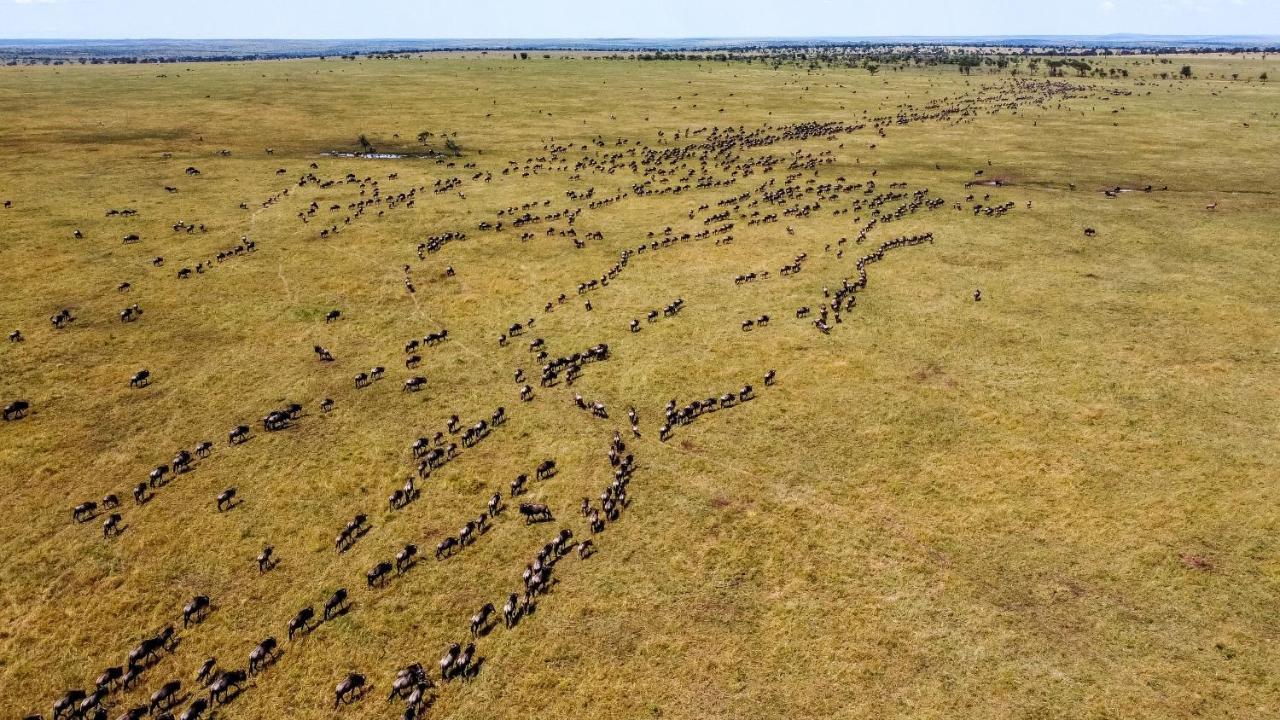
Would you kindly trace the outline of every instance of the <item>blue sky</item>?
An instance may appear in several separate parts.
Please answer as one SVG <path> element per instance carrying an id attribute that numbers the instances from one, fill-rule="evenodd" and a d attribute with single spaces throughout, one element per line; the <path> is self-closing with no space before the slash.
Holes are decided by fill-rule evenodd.
<path id="1" fill-rule="evenodd" d="M 835 0 L 400 0 L 0 0 L 0 38 L 447 38 L 696 37 L 1072 34 L 1144 33 L 1149 34 L 1280 34 L 1280 0 Z"/>

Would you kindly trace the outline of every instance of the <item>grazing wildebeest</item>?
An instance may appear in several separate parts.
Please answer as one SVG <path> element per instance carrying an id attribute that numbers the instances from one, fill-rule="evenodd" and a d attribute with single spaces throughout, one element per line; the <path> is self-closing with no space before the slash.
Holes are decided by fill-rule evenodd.
<path id="1" fill-rule="evenodd" d="M 277 641 L 272 637 L 268 637 L 256 646 L 251 652 L 249 656 L 248 671 L 251 676 L 266 669 L 266 668 L 276 657 L 275 652 L 278 646 Z"/>
<path id="2" fill-rule="evenodd" d="M 323 613 L 324 620 L 327 621 L 344 611 L 347 605 L 348 593 L 345 588 L 338 588 L 325 603 Z"/>
<path id="3" fill-rule="evenodd" d="M 26 415 L 30 407 L 29 401 L 23 400 L 15 400 L 6 405 L 3 412 L 3 420 L 10 421 L 20 419 Z"/>
<path id="4" fill-rule="evenodd" d="M 328 311 L 325 317 L 325 322 L 328 323 L 335 321 L 341 317 L 341 311 L 336 309 Z"/>
<path id="5" fill-rule="evenodd" d="M 183 624 L 185 629 L 191 622 L 199 623 L 211 608 L 211 602 L 207 595 L 197 595 L 190 600 L 184 607 L 183 612 Z"/>
<path id="6" fill-rule="evenodd" d="M 294 616 L 290 620 L 287 625 L 288 638 L 291 642 L 296 632 L 310 631 L 310 623 L 314 616 L 314 611 L 311 605 L 303 608 Z"/>
<path id="7" fill-rule="evenodd" d="M 173 680 L 166 683 L 151 695 L 149 709 L 153 713 L 159 708 L 164 708 L 170 706 L 176 698 L 178 693 L 181 689 L 181 682 L 178 680 Z"/>
<path id="8" fill-rule="evenodd" d="M 85 522 L 94 518 L 96 515 L 98 507 L 97 503 L 92 501 L 88 501 L 78 505 L 73 508 L 73 520 L 79 522 Z"/>
<path id="9" fill-rule="evenodd" d="M 129 381 L 130 387 L 137 388 L 144 387 L 149 384 L 151 373 L 147 369 L 142 369 L 134 374 Z"/>
<path id="10" fill-rule="evenodd" d="M 398 552 L 395 558 L 395 567 L 397 574 L 401 574 L 415 563 L 418 550 L 415 544 L 406 544 L 402 550 Z"/>
<path id="11" fill-rule="evenodd" d="M 347 677 L 338 684 L 335 689 L 335 702 L 334 709 L 338 708 L 341 704 L 353 702 L 357 699 L 366 683 L 366 677 L 357 673 L 350 673 Z"/>
<path id="12" fill-rule="evenodd" d="M 536 467 L 536 476 L 538 480 L 546 479 L 553 476 L 556 471 L 556 462 L 552 459 L 546 459 Z"/>
<path id="13" fill-rule="evenodd" d="M 235 506 L 236 488 L 231 487 L 218 494 L 216 499 L 217 509 L 219 511 L 228 510 Z"/>
<path id="14" fill-rule="evenodd" d="M 247 440 L 250 432 L 249 426 L 245 425 L 239 425 L 228 433 L 228 444 L 238 444 Z"/>
<path id="15" fill-rule="evenodd" d="M 472 616 L 470 624 L 470 630 L 473 637 L 475 637 L 483 631 L 488 623 L 490 617 L 495 611 L 495 606 L 491 603 L 486 603 L 479 611 Z"/>
<path id="16" fill-rule="evenodd" d="M 238 690 L 247 680 L 247 672 L 238 669 L 221 673 L 209 686 L 209 700 L 210 706 L 215 702 L 225 702 L 233 687 Z"/>
<path id="17" fill-rule="evenodd" d="M 525 518 L 526 524 L 545 521 L 549 521 L 554 519 L 550 510 L 546 505 L 538 504 L 522 503 L 519 508 L 521 515 Z"/>
<path id="18" fill-rule="evenodd" d="M 366 573 L 367 586 L 370 588 L 383 585 L 394 568 L 390 561 L 382 561 L 378 563 Z"/>

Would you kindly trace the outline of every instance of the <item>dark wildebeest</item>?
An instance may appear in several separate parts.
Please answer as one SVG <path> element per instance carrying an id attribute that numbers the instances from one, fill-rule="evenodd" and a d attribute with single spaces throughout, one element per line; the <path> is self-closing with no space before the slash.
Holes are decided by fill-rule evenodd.
<path id="1" fill-rule="evenodd" d="M 143 369 L 134 374 L 129 381 L 130 387 L 137 388 L 145 387 L 150 381 L 150 374 L 149 370 Z"/>
<path id="2" fill-rule="evenodd" d="M 166 683 L 153 693 L 150 699 L 149 709 L 153 713 L 159 708 L 166 708 L 174 703 L 181 688 L 181 682 L 178 680 L 173 680 Z"/>
<path id="3" fill-rule="evenodd" d="M 7 421 L 20 419 L 26 415 L 30 407 L 29 401 L 23 400 L 15 400 L 5 406 L 3 413 L 3 419 Z"/>
<path id="4" fill-rule="evenodd" d="M 536 467 L 536 477 L 540 480 L 548 478 L 554 475 L 556 471 L 556 465 L 555 461 L 551 459 L 546 459 Z"/>
<path id="5" fill-rule="evenodd" d="M 378 563 L 366 573 L 367 586 L 371 588 L 385 584 L 386 580 L 393 569 L 393 564 L 389 561 L 382 561 Z"/>
<path id="6" fill-rule="evenodd" d="M 522 503 L 519 508 L 521 515 L 525 518 L 526 524 L 537 522 L 548 521 L 553 519 L 552 513 L 546 505 L 538 504 Z"/>
<path id="7" fill-rule="evenodd" d="M 216 500 L 218 511 L 228 510 L 234 507 L 237 490 L 233 487 L 225 490 L 217 495 Z"/>
<path id="8" fill-rule="evenodd" d="M 287 628 L 288 638 L 291 642 L 296 632 L 310 631 L 310 623 L 314 616 L 314 610 L 310 605 L 301 609 L 288 623 Z"/>
<path id="9" fill-rule="evenodd" d="M 209 686 L 210 693 L 209 698 L 210 706 L 215 702 L 225 702 L 233 687 L 238 690 L 247 680 L 246 671 L 238 669 L 221 673 Z"/>
<path id="10" fill-rule="evenodd" d="M 228 443 L 233 445 L 241 443 L 248 439 L 250 428 L 246 425 L 240 425 L 228 433 Z"/>
<path id="11" fill-rule="evenodd" d="M 325 317 L 325 322 L 328 323 L 335 321 L 341 317 L 341 311 L 336 309 L 335 309 L 328 312 Z"/>
<path id="12" fill-rule="evenodd" d="M 335 687 L 335 702 L 334 709 L 338 708 L 341 704 L 353 702 L 357 699 L 366 683 L 366 677 L 357 673 L 351 673 Z"/>
<path id="13" fill-rule="evenodd" d="M 324 606 L 323 615 L 324 620 L 327 621 L 344 611 L 347 603 L 348 593 L 345 588 L 338 588 L 326 602 Z"/>
<path id="14" fill-rule="evenodd" d="M 198 698 L 191 703 L 191 705 L 179 716 L 178 720 L 199 720 L 203 715 L 205 711 L 209 706 L 208 702 L 202 698 Z"/>
<path id="15" fill-rule="evenodd" d="M 406 544 L 404 548 L 395 555 L 395 567 L 397 574 L 401 574 L 415 563 L 418 550 L 415 544 Z"/>
<path id="16" fill-rule="evenodd" d="M 249 658 L 248 670 L 250 675 L 253 675 L 264 670 L 276 657 L 275 652 L 278 646 L 277 641 L 272 637 L 268 637 L 256 646 L 250 653 Z"/>
<path id="17" fill-rule="evenodd" d="M 274 547 L 268 544 L 256 558 L 260 573 L 263 573 L 275 566 L 276 562 L 274 558 Z"/>
<path id="18" fill-rule="evenodd" d="M 191 623 L 199 623 L 211 608 L 211 602 L 207 595 L 197 595 L 190 600 L 184 607 L 183 612 L 183 624 L 185 629 Z"/>
<path id="19" fill-rule="evenodd" d="M 213 678 L 213 672 L 217 665 L 216 657 L 208 657 L 198 670 L 195 678 L 197 683 L 205 683 Z"/>
<path id="20" fill-rule="evenodd" d="M 470 630 L 473 637 L 475 637 L 483 632 L 488 624 L 490 616 L 495 612 L 495 606 L 491 603 L 486 603 L 479 611 L 472 616 L 470 624 Z"/>
<path id="21" fill-rule="evenodd" d="M 88 501 L 78 505 L 73 508 L 73 520 L 77 522 L 85 522 L 94 518 L 96 514 L 98 507 L 97 503 L 92 501 Z"/>
<path id="22" fill-rule="evenodd" d="M 458 549 L 459 545 L 458 540 L 454 537 L 450 536 L 442 540 L 436 548 L 435 555 L 437 559 L 448 556 Z"/>

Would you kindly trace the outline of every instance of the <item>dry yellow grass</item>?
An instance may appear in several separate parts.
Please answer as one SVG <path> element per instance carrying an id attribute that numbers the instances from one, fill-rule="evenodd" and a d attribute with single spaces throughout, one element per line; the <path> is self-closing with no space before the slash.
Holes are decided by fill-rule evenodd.
<path id="1" fill-rule="evenodd" d="M 0 70 L 0 238 L 0 328 L 22 328 L 26 342 L 0 345 L 0 400 L 31 399 L 32 415 L 0 426 L 0 477 L 6 502 L 0 554 L 0 716 L 42 711 L 66 688 L 83 687 L 204 592 L 217 607 L 126 694 L 112 696 L 112 717 L 214 654 L 225 667 L 243 667 L 252 646 L 340 585 L 353 590 L 353 611 L 297 641 L 218 716 L 230 718 L 331 717 L 333 685 L 349 670 L 368 674 L 373 692 L 337 715 L 397 718 L 384 700 L 394 669 L 414 660 L 432 665 L 484 601 L 502 602 L 539 546 L 563 525 L 586 535 L 576 504 L 608 482 L 607 443 L 632 403 L 646 437 L 630 444 L 639 464 L 624 517 L 596 539 L 598 555 L 564 560 L 536 615 L 478 641 L 482 672 L 441 692 L 432 717 L 1256 718 L 1277 712 L 1277 422 L 1280 291 L 1276 285 L 1280 140 L 1276 84 L 1222 78 L 1276 72 L 1272 59 L 1194 56 L 1195 80 L 1158 81 L 1150 58 L 1109 58 L 1128 80 L 1067 79 L 1088 97 L 950 123 L 928 122 L 745 150 L 745 155 L 834 152 L 817 181 L 904 182 L 948 203 L 870 231 L 868 246 L 903 234 L 933 232 L 935 244 L 889 251 L 846 321 L 826 337 L 792 315 L 852 272 L 854 215 L 831 216 L 861 194 L 847 194 L 810 217 L 751 227 L 736 215 L 731 246 L 700 239 L 636 257 L 586 313 L 573 289 L 664 226 L 699 231 L 687 211 L 786 177 L 785 163 L 726 187 L 623 200 L 579 215 L 576 231 L 605 233 L 581 250 L 535 223 L 533 239 L 476 229 L 505 207 L 549 200 L 548 210 L 586 206 L 564 192 L 627 193 L 642 175 L 571 170 L 578 157 L 665 143 L 687 128 L 854 121 L 1009 82 L 1009 75 L 961 76 L 952 69 L 866 70 L 458 56 L 405 59 Z M 557 523 L 527 527 L 511 513 L 457 558 L 421 565 L 377 592 L 364 589 L 363 571 L 411 541 L 427 551 L 545 456 L 561 468 L 529 496 L 552 505 Z M 407 445 L 455 413 L 472 422 L 502 404 L 512 419 L 425 483 L 418 502 L 388 513 L 385 498 L 413 468 Z M 581 382 L 518 403 L 512 371 L 537 372 L 524 340 L 545 336 L 554 356 L 608 341 L 615 357 L 586 367 Z M 371 211 L 326 241 L 316 233 L 360 196 L 355 185 L 295 187 L 313 161 L 319 178 L 374 177 L 387 194 L 425 184 L 413 207 Z M 367 135 L 377 148 L 412 148 L 418 132 L 457 132 L 458 163 L 323 157 Z M 656 438 L 663 403 L 730 391 L 751 381 L 759 399 Z M 158 463 L 206 438 L 215 452 L 136 509 L 128 490 Z M 125 532 L 104 542 L 99 523 L 72 524 L 69 509 L 112 491 L 122 495 Z M 423 352 L 424 392 L 401 393 L 403 342 L 445 326 L 452 340 Z M 183 282 L 174 273 L 234 244 L 247 234 L 260 248 Z M 294 429 L 263 434 L 254 419 L 293 400 L 307 407 Z M 340 557 L 332 537 L 355 512 L 368 512 L 373 530 Z M 563 143 L 570 171 L 501 176 Z M 631 335 L 626 323 L 679 296 L 687 309 Z M 420 262 L 413 250 L 426 236 L 456 229 L 469 236 Z M 1017 204 L 1006 217 L 974 217 L 967 192 Z M 603 422 L 571 407 L 572 391 L 606 402 L 614 418 Z M 534 332 L 501 349 L 496 334 L 533 315 Z M 276 546 L 280 567 L 259 576 L 252 559 L 265 543 Z M 215 513 L 213 495 L 234 485 L 244 500 L 233 512 Z M 252 442 L 229 449 L 224 434 L 241 421 L 256 425 Z M 385 364 L 388 378 L 355 391 L 352 375 Z M 776 269 L 802 251 L 810 255 L 801 274 L 783 279 Z M 977 169 L 1009 185 L 965 189 Z M 79 319 L 56 331 L 47 318 L 65 306 Z M 773 277 L 735 287 L 733 275 L 768 269 Z M 745 334 L 738 323 L 767 312 L 772 324 Z M 431 193 L 432 182 L 456 176 L 462 192 Z M 141 391 L 126 382 L 142 366 L 156 379 Z M 207 234 L 174 233 L 177 220 L 206 224 Z M 143 319 L 121 325 L 117 312 L 138 302 Z M 1168 188 L 1105 198 L 1105 187 Z M 314 198 L 321 209 L 307 226 L 295 217 Z M 542 305 L 564 291 L 570 301 L 544 317 Z M 333 349 L 337 362 L 317 364 L 313 344 Z M 402 265 L 410 264 L 418 293 L 404 292 Z M 778 368 L 778 386 L 761 388 L 765 369 Z M 137 218 L 103 217 L 127 206 Z"/>

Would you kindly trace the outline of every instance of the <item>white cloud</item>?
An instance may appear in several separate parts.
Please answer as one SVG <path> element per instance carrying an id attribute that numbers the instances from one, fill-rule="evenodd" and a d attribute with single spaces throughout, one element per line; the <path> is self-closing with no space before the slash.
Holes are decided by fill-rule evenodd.
<path id="1" fill-rule="evenodd" d="M 1100 5 L 1101 10 L 1105 13 L 1112 13 L 1116 8 L 1115 3 L 1110 0 L 1103 0 Z"/>

